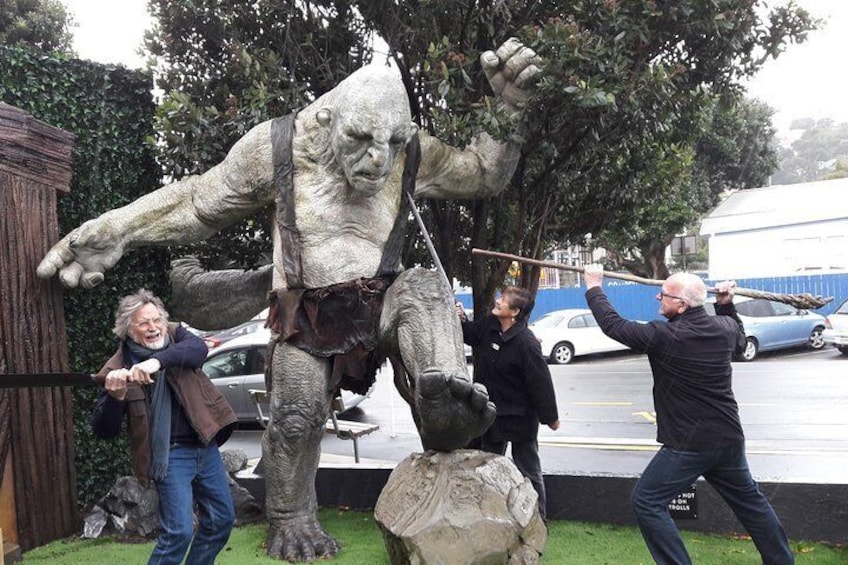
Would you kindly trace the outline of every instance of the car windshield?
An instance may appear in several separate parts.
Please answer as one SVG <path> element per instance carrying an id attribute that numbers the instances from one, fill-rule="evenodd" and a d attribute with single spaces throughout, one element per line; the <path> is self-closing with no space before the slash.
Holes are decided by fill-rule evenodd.
<path id="1" fill-rule="evenodd" d="M 553 312 L 545 315 L 533 324 L 536 327 L 556 327 L 560 322 L 563 319 L 564 315 L 560 313 Z"/>
<path id="2" fill-rule="evenodd" d="M 839 314 L 848 314 L 848 300 L 845 300 L 840 306 L 834 313 Z"/>

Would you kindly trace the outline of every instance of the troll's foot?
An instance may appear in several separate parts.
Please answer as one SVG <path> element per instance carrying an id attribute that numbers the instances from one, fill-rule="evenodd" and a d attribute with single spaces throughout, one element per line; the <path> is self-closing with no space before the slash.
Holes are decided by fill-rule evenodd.
<path id="1" fill-rule="evenodd" d="M 415 389 L 415 404 L 421 419 L 420 430 L 422 444 L 425 450 L 450 451 L 464 447 L 471 439 L 480 435 L 490 426 L 495 417 L 495 405 L 489 401 L 485 386 L 470 382 L 467 376 L 450 374 L 436 369 L 427 369 L 418 377 Z"/>
<path id="2" fill-rule="evenodd" d="M 339 544 L 326 533 L 314 515 L 310 516 L 301 516 L 285 520 L 272 520 L 269 527 L 267 542 L 268 555 L 272 557 L 286 560 L 292 562 L 314 561 L 318 559 L 326 559 L 335 555 L 339 550 Z"/>

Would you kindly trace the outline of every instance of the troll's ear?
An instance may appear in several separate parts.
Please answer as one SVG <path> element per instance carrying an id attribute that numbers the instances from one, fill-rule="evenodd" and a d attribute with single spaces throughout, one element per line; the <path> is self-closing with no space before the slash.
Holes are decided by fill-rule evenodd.
<path id="1" fill-rule="evenodd" d="M 419 129 L 418 125 L 414 122 L 410 122 L 410 124 L 407 131 L 407 142 L 418 133 Z"/>
<path id="2" fill-rule="evenodd" d="M 319 124 L 324 127 L 330 126 L 332 114 L 330 109 L 325 107 L 318 110 L 316 114 L 316 119 Z"/>

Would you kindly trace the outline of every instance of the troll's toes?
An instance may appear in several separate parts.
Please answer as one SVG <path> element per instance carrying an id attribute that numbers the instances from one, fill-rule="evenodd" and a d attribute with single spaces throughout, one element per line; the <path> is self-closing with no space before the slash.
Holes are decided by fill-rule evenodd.
<path id="1" fill-rule="evenodd" d="M 429 369 L 421 374 L 417 380 L 416 393 L 416 404 L 421 420 L 421 440 L 424 448 L 442 451 L 449 451 L 464 447 L 472 439 L 482 434 L 491 424 L 495 416 L 495 405 L 489 401 L 485 387 L 479 384 L 472 384 L 466 376 L 449 374 L 439 370 Z"/>

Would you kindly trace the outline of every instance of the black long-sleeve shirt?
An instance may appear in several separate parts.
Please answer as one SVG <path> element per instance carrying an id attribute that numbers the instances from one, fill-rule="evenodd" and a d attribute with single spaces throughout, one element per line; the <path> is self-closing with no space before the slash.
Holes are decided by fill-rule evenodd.
<path id="1" fill-rule="evenodd" d="M 684 313 L 667 322 L 657 321 L 642 323 L 624 319 L 614 309 L 600 288 L 591 288 L 586 293 L 586 299 L 599 325 L 606 335 L 637 351 L 647 354 L 654 377 L 653 396 L 657 419 L 657 441 L 669 447 L 689 451 L 706 451 L 742 442 L 744 436 L 732 387 L 732 355 L 744 347 L 745 337 L 733 305 L 716 305 L 717 316 L 710 316 L 702 306 L 687 309 Z"/>
<path id="2" fill-rule="evenodd" d="M 476 379 L 487 387 L 490 399 L 495 403 L 497 412 L 496 422 L 491 431 L 496 433 L 498 440 L 517 441 L 531 441 L 537 438 L 539 423 L 549 424 L 559 419 L 555 393 L 550 373 L 542 354 L 540 344 L 524 322 L 518 322 L 502 334 L 497 318 L 488 316 L 478 321 L 461 323 L 465 343 L 478 347 L 482 356 L 480 374 Z"/>

